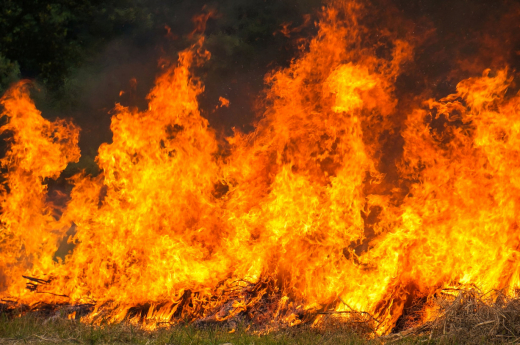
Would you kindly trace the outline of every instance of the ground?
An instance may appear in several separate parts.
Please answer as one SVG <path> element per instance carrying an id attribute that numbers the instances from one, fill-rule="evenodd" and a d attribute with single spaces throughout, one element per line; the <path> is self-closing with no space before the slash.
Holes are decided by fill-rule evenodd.
<path id="1" fill-rule="evenodd" d="M 290 329 L 272 332 L 264 335 L 255 334 L 240 327 L 232 333 L 222 327 L 198 327 L 182 325 L 172 326 L 153 331 L 147 331 L 126 323 L 111 325 L 94 326 L 63 318 L 43 318 L 32 315 L 12 318 L 0 313 L 0 344 L 141 344 L 208 345 L 220 345 L 224 344 L 243 345 L 282 345 L 296 344 L 300 345 L 321 344 L 331 345 L 342 344 L 381 344 L 381 340 L 365 340 L 346 329 L 320 331 L 306 327 L 294 327 Z M 427 343 L 427 341 L 419 338 L 407 338 L 393 344 L 414 344 Z"/>

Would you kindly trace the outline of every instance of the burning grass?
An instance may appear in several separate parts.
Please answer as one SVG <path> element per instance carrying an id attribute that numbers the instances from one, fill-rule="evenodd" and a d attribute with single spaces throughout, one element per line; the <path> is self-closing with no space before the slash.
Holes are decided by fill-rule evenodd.
<path id="1" fill-rule="evenodd" d="M 277 335 L 282 326 L 320 325 L 322 334 L 340 335 L 338 320 L 370 339 L 404 330 L 401 334 L 382 340 L 396 340 L 411 335 L 468 342 L 517 340 L 517 299 L 520 282 L 518 219 L 520 212 L 520 93 L 513 90 L 518 76 L 505 65 L 459 81 L 455 92 L 439 99 L 422 99 L 408 109 L 399 108 L 398 78 L 413 58 L 413 39 L 397 31 L 371 30 L 360 23 L 366 11 L 360 2 L 337 0 L 321 11 L 317 36 L 308 41 L 306 50 L 285 69 L 274 70 L 266 76 L 266 92 L 261 97 L 259 119 L 253 131 L 219 139 L 197 101 L 205 87 L 195 72 L 210 56 L 202 36 L 159 76 L 149 94 L 147 110 L 116 105 L 112 113 L 112 142 L 101 145 L 96 160 L 100 173 L 97 177 L 79 173 L 70 178 L 70 195 L 51 189 L 48 180 L 59 178 L 68 165 L 79 160 L 79 129 L 68 120 L 46 120 L 31 99 L 27 81 L 16 84 L 0 99 L 6 123 L 0 129 L 7 141 L 7 150 L 0 162 L 3 173 L 0 189 L 0 299 L 46 313 L 87 314 L 76 328 L 103 332 L 103 325 L 130 322 L 148 330 L 189 320 L 199 327 L 213 327 L 215 323 L 258 324 Z M 456 294 L 441 289 L 448 287 L 474 287 L 505 292 L 484 295 L 471 290 Z M 62 260 L 55 257 L 64 240 L 74 248 Z M 48 337 L 46 332 L 26 335 L 32 340 Z M 297 328 L 289 332 L 315 332 Z M 393 139 L 400 142 L 396 155 Z M 375 47 L 386 47 L 384 55 Z"/>
<path id="2" fill-rule="evenodd" d="M 186 323 L 157 325 L 152 332 L 142 323 L 138 323 L 127 320 L 117 323 L 101 322 L 97 324 L 89 324 L 71 316 L 72 307 L 65 307 L 28 312 L 22 309 L 4 310 L 0 315 L 0 344 L 57 344 L 118 344 L 122 343 L 141 344 L 231 344 L 235 345 L 244 344 L 391 344 L 490 344 L 517 343 L 520 338 L 520 298 L 509 297 L 498 291 L 483 293 L 476 289 L 462 290 L 444 290 L 434 298 L 424 303 L 419 310 L 416 304 L 412 305 L 401 322 L 405 329 L 400 332 L 374 338 L 376 322 L 362 313 L 351 315 L 346 322 L 341 313 L 328 312 L 318 325 L 303 324 L 292 327 L 280 327 L 268 332 L 247 322 L 240 322 L 238 318 L 226 323 Z M 426 309 L 435 310 L 435 317 L 425 322 L 416 322 L 415 326 L 411 320 L 420 319 Z"/>
<path id="3" fill-rule="evenodd" d="M 508 296 L 499 291 L 493 290 L 484 294 L 475 288 L 467 290 L 446 290 L 433 300 L 431 302 L 436 309 L 437 316 L 424 323 L 396 334 L 392 334 L 383 338 L 389 341 L 395 341 L 412 335 L 419 336 L 427 336 L 428 341 L 433 339 L 445 343 L 453 342 L 470 344 L 493 343 L 517 343 L 520 339 L 520 298 Z"/>

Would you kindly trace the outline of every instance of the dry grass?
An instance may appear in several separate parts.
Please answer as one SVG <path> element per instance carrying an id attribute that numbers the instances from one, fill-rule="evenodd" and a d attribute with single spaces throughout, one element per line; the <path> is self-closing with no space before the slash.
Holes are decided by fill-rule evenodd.
<path id="1" fill-rule="evenodd" d="M 412 335 L 425 337 L 429 342 L 434 341 L 441 344 L 489 344 L 502 343 L 515 344 L 520 343 L 520 298 L 507 296 L 499 291 L 491 291 L 487 293 L 483 293 L 476 289 L 445 291 L 430 302 L 439 308 L 436 318 L 416 327 L 412 327 L 400 333 L 390 335 L 383 338 L 389 343 Z"/>
<path id="2" fill-rule="evenodd" d="M 283 345 L 296 344 L 300 345 L 321 344 L 328 345 L 349 344 L 473 344 L 520 343 L 520 298 L 512 298 L 496 291 L 484 294 L 476 290 L 446 291 L 429 302 L 438 307 L 438 317 L 418 326 L 412 326 L 401 332 L 372 340 L 367 340 L 373 333 L 374 320 L 369 316 L 362 314 L 352 315 L 350 324 L 336 322 L 333 316 L 325 315 L 323 325 L 318 329 L 303 325 L 271 332 L 260 336 L 240 325 L 231 334 L 229 328 L 222 324 L 190 325 L 169 325 L 153 331 L 148 331 L 128 323 L 91 325 L 67 319 L 66 314 L 55 314 L 27 313 L 20 317 L 14 317 L 15 313 L 3 313 L 0 309 L 0 344 L 133 344 L 218 345 L 222 344 L 245 345 Z"/>

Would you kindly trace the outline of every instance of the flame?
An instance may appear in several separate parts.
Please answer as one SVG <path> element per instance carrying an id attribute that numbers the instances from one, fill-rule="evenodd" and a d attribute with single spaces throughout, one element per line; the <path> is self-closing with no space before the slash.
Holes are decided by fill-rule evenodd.
<path id="1" fill-rule="evenodd" d="M 219 100 L 220 104 L 216 107 L 217 109 L 221 107 L 229 107 L 230 103 L 231 102 L 227 99 L 223 97 L 219 97 Z"/>
<path id="2" fill-rule="evenodd" d="M 303 17 L 303 22 L 300 26 L 296 27 L 291 27 L 293 23 L 291 22 L 286 23 L 282 23 L 281 26 L 282 28 L 278 31 L 274 32 L 273 35 L 275 35 L 279 32 L 286 37 L 290 37 L 292 33 L 298 33 L 310 25 L 311 21 L 311 15 L 306 13 Z"/>
<path id="3" fill-rule="evenodd" d="M 0 293 L 17 296 L 25 293 L 24 284 L 18 279 L 24 274 L 39 276 L 54 268 L 56 264 L 52 259 L 61 238 L 67 230 L 67 224 L 56 220 L 58 211 L 47 199 L 47 187 L 43 180 L 57 178 L 70 162 L 78 162 L 80 154 L 77 145 L 80 131 L 69 122 L 62 120 L 51 122 L 43 118 L 30 99 L 27 82 L 22 81 L 15 85 L 0 99 L 0 103 L 4 108 L 3 114 L 9 121 L 0 128 L 0 132 L 8 137 L 9 149 L 1 162 L 3 173 L 3 185 L 0 191 L 1 198 L 0 233 Z"/>
<path id="4" fill-rule="evenodd" d="M 1 99 L 7 121 L 0 131 L 10 135 L 8 152 L 1 162 L 4 172 L 0 237 L 0 296 L 24 303 L 91 303 L 95 309 L 81 320 L 103 320 L 141 322 L 174 322 L 181 319 L 226 321 L 241 313 L 257 323 L 280 322 L 296 326 L 314 311 L 362 311 L 377 321 L 377 334 L 389 333 L 413 298 L 428 297 L 447 287 L 477 286 L 485 290 L 498 289 L 513 294 L 520 285 L 518 224 L 520 177 L 520 95 L 506 96 L 513 77 L 507 68 L 460 81 L 455 93 L 439 100 L 430 99 L 407 114 L 400 135 L 404 142 L 402 156 L 396 161 L 397 179 L 385 176 L 383 134 L 395 130 L 395 119 L 400 116 L 394 86 L 404 64 L 413 59 L 412 44 L 387 32 L 380 33 L 393 42 L 387 57 L 379 57 L 373 45 L 365 44 L 366 32 L 358 21 L 364 8 L 355 2 L 337 3 L 323 9 L 316 37 L 309 41 L 308 50 L 288 67 L 266 75 L 265 110 L 251 134 L 237 132 L 227 139 L 231 154 L 222 154 L 221 143 L 200 112 L 197 98 L 204 90 L 202 83 L 191 73 L 192 68 L 210 57 L 199 42 L 179 55 L 178 63 L 158 77 L 148 97 L 149 110 L 141 111 L 116 105 L 112 119 L 113 143 L 101 145 L 96 162 L 102 172 L 97 178 L 80 173 L 69 180 L 74 186 L 64 210 L 48 201 L 46 180 L 57 178 L 69 163 L 79 160 L 78 129 L 67 120 L 45 121 L 30 99 L 26 83 L 15 84 Z M 57 245 L 72 225 L 74 250 L 62 261 L 53 259 Z M 36 294 L 26 290 L 22 275 L 29 277 Z M 425 304 L 424 319 L 433 318 L 434 308 Z M 221 97 L 222 107 L 230 103 Z"/>

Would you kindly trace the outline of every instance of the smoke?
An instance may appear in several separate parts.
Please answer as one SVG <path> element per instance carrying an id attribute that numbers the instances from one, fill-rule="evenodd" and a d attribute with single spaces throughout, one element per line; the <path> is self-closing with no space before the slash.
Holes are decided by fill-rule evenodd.
<path id="1" fill-rule="evenodd" d="M 194 17 L 201 14 L 212 12 L 205 26 L 205 47 L 213 57 L 195 72 L 205 86 L 205 92 L 199 97 L 202 113 L 221 138 L 231 135 L 234 129 L 246 133 L 252 130 L 262 111 L 262 105 L 257 103 L 265 87 L 264 78 L 270 71 L 286 67 L 306 49 L 309 38 L 315 34 L 316 13 L 325 2 L 318 0 L 295 1 L 247 0 L 208 1 L 204 0 L 172 2 L 161 0 L 152 0 L 144 2 L 131 1 L 137 14 L 133 21 L 122 21 L 114 31 L 119 34 L 106 43 L 86 50 L 91 52 L 65 76 L 59 91 L 46 89 L 44 81 L 37 78 L 38 86 L 32 93 L 45 118 L 70 117 L 81 129 L 80 146 L 83 156 L 78 164 L 72 164 L 63 175 L 69 177 L 82 168 L 95 175 L 98 170 L 94 160 L 100 144 L 111 141 L 110 121 L 111 111 L 116 103 L 141 109 L 147 108 L 146 96 L 163 67 L 176 61 L 177 53 L 193 43 Z M 400 134 L 407 112 L 421 105 L 419 101 L 430 97 L 441 98 L 453 92 L 458 81 L 479 75 L 487 68 L 495 70 L 509 66 L 513 70 L 520 68 L 520 39 L 517 34 L 520 5 L 516 2 L 483 0 L 474 1 L 462 0 L 449 1 L 371 0 L 367 7 L 368 14 L 363 19 L 365 26 L 396 33 L 414 44 L 414 59 L 406 64 L 397 79 L 395 91 L 401 116 L 394 119 L 394 131 L 386 132 L 380 140 L 385 142 L 381 169 L 390 177 L 397 176 L 394 161 L 401 155 L 403 142 Z M 21 77 L 32 76 L 32 69 L 2 57 L 0 50 L 0 67 L 1 83 L 6 84 L 15 80 L 21 71 Z M 392 50 L 392 42 L 378 39 L 377 53 L 383 56 Z M 104 16 L 94 20 L 94 35 L 101 34 L 102 22 Z M 228 107 L 219 107 L 221 96 L 230 101 Z M 514 83 L 510 87 L 511 95 L 518 87 Z M 74 29 L 79 32 L 85 31 L 87 27 Z"/>
<path id="2" fill-rule="evenodd" d="M 518 29 L 518 18 L 520 14 L 520 7 L 518 3 L 509 1 L 498 2 L 486 0 L 470 1 L 466 0 L 448 1 L 419 1 L 397 0 L 392 2 L 398 13 L 410 23 L 411 35 L 417 39 L 414 64 L 410 66 L 403 77 L 402 85 L 411 85 L 416 94 L 427 90 L 431 91 L 433 97 L 442 97 L 455 91 L 456 83 L 462 79 L 479 75 L 487 68 L 497 69 L 509 66 L 516 70 L 520 65 L 520 60 L 517 53 L 520 43 L 520 38 L 515 33 Z"/>
<path id="3" fill-rule="evenodd" d="M 194 73 L 203 82 L 205 89 L 199 98 L 202 115 L 207 118 L 220 139 L 231 135 L 233 131 L 251 132 L 262 113 L 262 106 L 257 100 L 262 98 L 265 87 L 264 78 L 270 71 L 286 67 L 307 49 L 307 44 L 316 31 L 316 13 L 324 3 L 319 0 L 298 1 L 294 0 L 281 1 L 270 0 L 184 1 L 172 3 L 164 0 L 153 0 L 141 4 L 150 15 L 147 21 L 136 22 L 121 28 L 119 35 L 102 46 L 97 52 L 85 57 L 81 64 L 67 75 L 59 92 L 50 91 L 40 82 L 33 93 L 37 106 L 46 118 L 71 118 L 81 129 L 80 140 L 81 158 L 79 163 L 72 163 L 57 181 L 49 181 L 50 195 L 54 195 L 54 189 L 65 193 L 71 188 L 66 180 L 83 168 L 91 176 L 99 173 L 95 160 L 99 146 L 112 140 L 110 128 L 111 112 L 116 103 L 140 109 L 147 108 L 146 96 L 165 66 L 176 62 L 177 53 L 193 43 L 194 17 L 208 12 L 216 13 L 208 18 L 205 29 L 205 47 L 213 57 Z M 401 134 L 407 114 L 427 98 L 441 98 L 453 92 L 458 81 L 481 74 L 485 68 L 498 69 L 509 66 L 516 71 L 520 66 L 520 38 L 516 35 L 520 5 L 507 1 L 498 3 L 489 0 L 471 1 L 464 0 L 448 1 L 373 0 L 366 7 L 369 14 L 362 18 L 366 27 L 384 29 L 404 37 L 414 45 L 414 58 L 405 65 L 395 84 L 395 92 L 399 101 L 391 130 L 384 131 L 379 138 L 382 149 L 379 170 L 388 176 L 382 184 L 367 185 L 371 192 L 385 193 L 399 185 L 403 198 L 408 191 L 408 183 L 398 181 L 399 177 L 395 163 L 402 155 L 404 142 Z M 368 41 L 378 42 L 377 51 L 382 57 L 393 50 L 391 41 L 367 37 Z M 377 221 L 377 209 L 366 218 L 366 224 Z M 229 107 L 219 107 L 221 96 L 229 101 Z M 444 124 L 441 120 L 431 124 L 440 130 Z M 518 88 L 514 83 L 510 86 L 511 94 Z M 368 224 L 366 236 L 370 238 L 371 226 Z M 365 242 L 357 251 L 367 249 Z M 10 81 L 18 72 L 9 74 Z"/>
<path id="4" fill-rule="evenodd" d="M 92 162 L 100 143 L 111 141 L 110 122 L 110 111 L 116 103 L 141 108 L 147 107 L 145 98 L 161 68 L 158 61 L 166 59 L 174 62 L 178 52 L 190 44 L 189 37 L 194 28 L 193 17 L 213 10 L 217 14 L 208 20 L 206 28 L 206 48 L 212 53 L 212 59 L 198 72 L 206 88 L 200 99 L 203 114 L 222 136 L 230 135 L 233 128 L 247 132 L 252 130 L 255 117 L 255 101 L 264 88 L 264 76 L 271 70 L 287 66 L 305 47 L 306 38 L 311 37 L 315 31 L 315 14 L 322 4 L 320 0 L 294 1 L 255 0 L 193 1 L 172 2 L 152 0 L 145 3 L 135 3 L 143 13 L 149 13 L 146 21 L 139 17 L 130 25 L 124 23 L 118 31 L 120 35 L 103 45 L 97 52 L 85 57 L 82 62 L 67 75 L 59 92 L 46 92 L 42 85 L 36 99 L 46 118 L 71 117 L 82 129 L 80 145 L 83 155 L 82 162 Z M 518 28 L 519 5 L 511 2 L 479 1 L 444 1 L 374 0 L 368 7 L 372 12 L 366 18 L 370 26 L 386 27 L 391 31 L 405 31 L 415 46 L 415 57 L 397 81 L 397 91 L 404 104 L 427 92 L 432 97 L 441 97 L 454 91 L 458 80 L 480 74 L 486 68 L 500 68 L 507 65 L 515 69 L 520 65 L 520 41 L 514 34 Z M 230 106 L 217 108 L 220 96 L 230 100 Z M 380 46 L 381 55 L 390 48 Z"/>
<path id="5" fill-rule="evenodd" d="M 45 83 L 37 78 L 37 87 L 33 92 L 36 103 L 45 118 L 70 117 L 81 129 L 80 145 L 82 156 L 80 163 L 70 167 L 65 175 L 70 176 L 79 168 L 86 169 L 90 173 L 96 173 L 95 157 L 100 144 L 111 141 L 110 121 L 111 111 L 116 103 L 143 109 L 147 106 L 146 96 L 165 63 L 174 63 L 178 53 L 193 42 L 191 35 L 195 26 L 193 19 L 196 15 L 213 11 L 217 14 L 208 20 L 205 30 L 206 42 L 205 47 L 212 55 L 211 60 L 197 72 L 205 86 L 205 92 L 199 99 L 203 113 L 221 137 L 232 134 L 232 127 L 247 132 L 253 129 L 255 101 L 264 87 L 263 77 L 272 69 L 287 66 L 298 53 L 300 46 L 299 38 L 310 36 L 315 28 L 310 22 L 310 13 L 316 13 L 321 5 L 319 0 L 281 2 L 272 0 L 185 1 L 175 2 L 154 0 L 138 4 L 141 12 L 149 14 L 149 20 L 145 21 L 124 24 L 117 30 L 120 34 L 105 44 L 99 46 L 98 50 L 84 57 L 80 64 L 68 73 L 58 91 L 47 88 Z M 279 32 L 284 27 L 302 27 L 291 35 L 284 35 Z M 230 100 L 230 106 L 217 108 L 220 96 Z"/>
<path id="6" fill-rule="evenodd" d="M 99 171 L 95 158 L 102 143 L 109 143 L 113 140 L 110 128 L 112 110 L 116 103 L 142 110 L 148 107 L 146 96 L 153 87 L 155 79 L 171 64 L 175 64 L 179 52 L 191 45 L 196 38 L 192 34 L 196 26 L 193 18 L 198 15 L 211 12 L 216 13 L 208 18 L 204 32 L 206 48 L 213 57 L 197 70 L 195 74 L 200 77 L 205 86 L 205 91 L 199 98 L 203 116 L 208 119 L 220 138 L 231 135 L 233 128 L 245 132 L 251 131 L 257 113 L 255 104 L 264 87 L 264 77 L 270 70 L 288 66 L 290 62 L 300 51 L 302 37 L 312 37 L 316 27 L 310 23 L 310 14 L 315 14 L 321 5 L 321 0 L 295 1 L 234 0 L 211 2 L 201 0 L 174 2 L 161 0 L 147 2 L 146 6 L 152 15 L 152 23 L 136 23 L 106 44 L 101 50 L 91 56 L 87 56 L 79 67 L 75 68 L 67 75 L 59 92 L 52 91 L 37 79 L 37 87 L 32 90 L 32 96 L 45 119 L 70 118 L 81 128 L 79 145 L 81 152 L 80 163 L 71 163 L 58 179 L 48 181 L 49 196 L 55 204 L 65 206 L 71 187 L 67 179 L 81 170 L 85 170 L 87 174 L 95 176 Z M 76 232 L 73 226 L 62 240 L 56 256 L 62 258 L 75 247 L 66 240 Z M 300 28 L 289 35 L 284 35 L 279 31 L 285 28 Z M 229 107 L 218 107 L 221 96 L 229 100 Z"/>
<path id="7" fill-rule="evenodd" d="M 39 102 L 47 117 L 68 115 L 83 129 L 81 144 L 84 156 L 77 166 L 70 165 L 63 178 L 82 167 L 95 176 L 94 156 L 100 143 L 112 141 L 109 124 L 114 102 L 123 105 L 115 110 L 114 144 L 101 146 L 99 164 L 105 171 L 105 182 L 76 174 L 76 187 L 70 219 L 78 224 L 80 249 L 90 253 L 89 240 L 94 248 L 101 248 L 102 232 L 113 228 L 113 235 L 125 242 L 129 230 L 154 229 L 158 219 L 166 217 L 165 209 L 176 211 L 152 236 L 171 231 L 170 226 L 179 226 L 178 234 L 197 228 L 187 239 L 202 246 L 222 270 L 215 248 L 233 253 L 231 263 L 240 251 L 220 245 L 228 230 L 224 220 L 236 221 L 229 228 L 241 228 L 256 240 L 263 232 L 281 233 L 305 245 L 281 255 L 280 273 L 290 278 L 295 256 L 307 248 L 318 248 L 322 254 L 313 257 L 329 258 L 329 245 L 338 260 L 351 260 L 356 271 L 360 262 L 372 263 L 404 243 L 392 222 L 403 219 L 403 229 L 413 241 L 425 238 L 436 239 L 434 227 L 422 226 L 422 219 L 438 221 L 439 230 L 481 229 L 472 225 L 479 218 L 468 205 L 452 198 L 457 190 L 445 182 L 441 161 L 454 171 L 453 178 L 466 178 L 464 193 L 473 198 L 483 176 L 499 185 L 511 176 L 499 165 L 495 181 L 489 173 L 490 167 L 473 166 L 491 150 L 510 141 L 505 123 L 514 119 L 512 109 L 502 97 L 499 105 L 492 102 L 508 88 L 516 92 L 505 66 L 518 67 L 518 39 L 511 34 L 517 26 L 518 6 L 510 3 L 495 7 L 484 1 L 473 5 L 461 0 L 442 10 L 427 2 L 414 5 L 404 1 L 375 0 L 370 4 L 338 3 L 343 11 L 324 10 L 321 15 L 325 20 L 317 39 L 310 41 L 315 27 L 306 7 L 276 2 L 181 3 L 174 6 L 156 2 L 154 25 L 128 32 L 113 40 L 65 79 L 62 98 L 40 91 Z M 179 52 L 199 37 L 196 28 L 204 28 L 205 46 L 213 58 L 190 74 L 192 62 L 208 56 L 196 47 L 181 54 L 180 68 L 170 69 Z M 414 260 L 423 247 L 414 247 L 402 270 L 403 278 L 395 288 L 396 294 L 414 296 L 415 284 L 407 283 L 409 267 L 420 266 L 425 272 L 432 270 Z M 229 162 L 213 158 L 222 153 L 217 146 L 232 129 L 248 133 L 255 123 L 256 129 L 250 137 L 239 133 L 228 141 L 234 151 Z M 447 201 L 465 217 L 449 219 L 442 214 L 422 215 L 433 210 L 450 209 L 438 202 Z M 502 107 L 507 121 L 497 121 L 497 132 L 491 133 L 484 117 L 501 113 L 493 108 Z M 150 110 L 136 117 L 137 110 L 147 108 L 146 95 L 161 71 L 166 70 L 154 89 Z M 322 301 L 325 296 L 314 278 L 294 270 L 295 276 L 312 278 L 312 285 L 302 280 Z M 392 323 L 412 297 L 403 298 L 392 308 Z M 34 177 L 34 189 L 46 191 L 39 176 L 52 176 L 44 169 Z M 137 231 L 130 247 L 121 247 L 121 253 L 142 244 L 143 232 Z M 234 196 L 238 205 L 258 205 L 255 215 L 233 206 Z M 323 234 L 333 245 L 306 235 L 307 228 Z M 302 226 L 301 220 L 310 214 L 322 223 Z M 471 94 L 484 90 L 485 102 L 476 102 Z M 341 283 L 348 274 L 330 264 Z M 444 148 L 444 138 L 460 139 L 452 143 L 453 152 Z M 328 221 L 321 218 L 331 210 L 343 210 Z M 492 209 L 495 204 L 483 193 L 480 197 Z M 53 147 L 53 132 L 43 138 Z M 383 234 L 377 243 L 368 244 L 376 234 Z M 84 226 L 95 219 L 102 225 L 94 227 Z M 139 251 L 143 263 L 149 259 L 147 252 Z M 471 226 L 465 228 L 457 219 L 467 220 Z M 173 251 L 154 252 L 159 258 Z M 40 163 L 40 153 L 36 150 L 34 162 Z M 264 235 L 276 244 L 279 237 Z M 427 250 L 436 244 L 422 241 Z M 358 286 L 351 290 L 354 295 L 362 293 Z M 53 225 L 54 220 L 47 216 L 44 223 Z M 61 161 L 52 171 L 63 170 Z M 143 215 L 142 219 L 127 221 L 136 215 Z M 437 277 L 427 287 L 438 286 Z M 474 78 L 488 67 L 483 78 Z M 352 110 L 364 108 L 359 117 Z M 508 148 L 503 157 L 516 153 Z M 158 156 L 146 154 L 158 148 Z M 381 275 L 395 276 L 391 269 Z M 433 185 L 419 183 L 422 177 Z M 49 189 L 55 191 L 63 179 Z M 483 175 L 472 174 L 480 167 Z M 158 133 L 165 138 L 154 142 Z M 20 118 L 25 112 L 12 112 Z M 156 194 L 165 189 L 171 194 Z M 210 227 L 207 219 L 216 219 Z M 366 286 L 374 285 L 367 277 Z M 64 142 L 60 150 L 70 147 Z"/>

